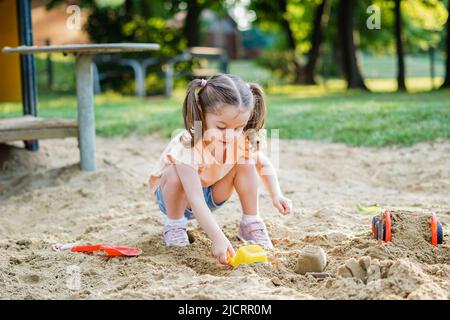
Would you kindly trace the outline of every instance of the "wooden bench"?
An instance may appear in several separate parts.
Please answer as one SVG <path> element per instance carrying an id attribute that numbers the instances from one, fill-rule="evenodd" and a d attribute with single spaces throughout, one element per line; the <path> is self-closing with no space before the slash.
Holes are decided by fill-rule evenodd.
<path id="1" fill-rule="evenodd" d="M 53 139 L 69 137 L 78 137 L 79 132 L 78 127 L 78 123 L 76 120 L 54 119 L 46 119 L 30 116 L 24 116 L 19 118 L 12 118 L 0 119 L 0 142 L 17 141 L 24 141 L 40 139 Z"/>
<path id="2" fill-rule="evenodd" d="M 75 70 L 77 91 L 77 103 L 78 125 L 76 126 L 74 122 L 68 123 L 62 120 L 46 120 L 40 119 L 40 124 L 31 123 L 39 127 L 31 129 L 31 124 L 29 123 L 22 125 L 17 124 L 11 125 L 9 130 L 5 130 L 4 135 L 0 130 L 0 136 L 5 136 L 5 139 L 17 139 L 21 140 L 25 137 L 29 137 L 33 134 L 32 139 L 38 139 L 44 134 L 46 138 L 78 135 L 80 154 L 80 166 L 82 171 L 96 171 L 96 159 L 95 155 L 96 145 L 96 140 L 94 105 L 93 84 L 92 60 L 95 55 L 102 54 L 145 51 L 159 50 L 161 45 L 152 43 L 103 43 L 101 44 L 74 44 L 50 46 L 20 46 L 15 48 L 5 47 L 1 51 L 5 53 L 17 53 L 23 55 L 58 52 L 75 55 Z M 24 110 L 24 114 L 29 114 L 28 110 Z M 34 110 L 35 116 L 38 110 Z M 39 133 L 42 129 L 44 133 Z"/>

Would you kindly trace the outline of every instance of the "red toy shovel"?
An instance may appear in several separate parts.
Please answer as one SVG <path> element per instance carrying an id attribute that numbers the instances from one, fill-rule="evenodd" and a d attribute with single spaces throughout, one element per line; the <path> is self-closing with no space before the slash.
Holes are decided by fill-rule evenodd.
<path id="1" fill-rule="evenodd" d="M 73 252 L 85 252 L 83 253 L 102 251 L 106 253 L 106 256 L 137 256 L 141 254 L 142 250 L 138 248 L 130 247 L 119 246 L 115 246 L 104 244 L 92 245 L 88 245 L 82 246 L 84 245 L 70 244 L 56 244 L 52 247 L 57 251 L 65 250 L 69 249 Z"/>
<path id="2" fill-rule="evenodd" d="M 71 252 L 92 252 L 101 251 L 105 252 L 107 256 L 136 256 L 141 254 L 142 250 L 138 248 L 120 246 L 116 246 L 101 244 L 97 245 L 77 246 L 72 247 Z"/>

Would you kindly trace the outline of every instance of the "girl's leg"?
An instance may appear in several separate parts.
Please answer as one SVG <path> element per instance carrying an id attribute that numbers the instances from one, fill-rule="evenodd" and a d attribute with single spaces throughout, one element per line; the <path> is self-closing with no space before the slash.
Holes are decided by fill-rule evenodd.
<path id="1" fill-rule="evenodd" d="M 243 214 L 248 215 L 257 216 L 259 212 L 259 185 L 258 176 L 255 165 L 251 164 L 237 164 L 238 168 L 236 176 L 234 182 L 234 186 L 239 196 L 243 212 Z"/>
<path id="2" fill-rule="evenodd" d="M 244 215 L 257 215 L 259 211 L 258 204 L 258 176 L 256 170 L 255 165 L 251 164 L 236 164 L 230 172 L 223 178 L 212 186 L 213 199 L 215 203 L 220 203 L 228 199 L 231 195 L 234 188 L 238 194 Z"/>
<path id="3" fill-rule="evenodd" d="M 187 221 L 184 217 L 184 213 L 187 205 L 187 201 L 181 181 L 178 176 L 178 174 L 174 166 L 170 166 L 162 175 L 160 185 L 167 213 L 167 218 L 164 224 L 163 235 L 166 245 L 171 246 L 185 246 L 190 244 L 187 232 Z"/>
<path id="4" fill-rule="evenodd" d="M 160 185 L 163 196 L 168 218 L 171 219 L 180 219 L 184 217 L 184 213 L 186 208 L 188 204 L 182 184 L 174 165 L 173 165 L 165 170 L 161 178 Z"/>
<path id="5" fill-rule="evenodd" d="M 252 241 L 262 246 L 267 249 L 272 249 L 273 245 L 268 234 L 264 223 L 259 216 L 259 198 L 258 191 L 259 185 L 258 176 L 255 165 L 251 164 L 236 164 L 232 171 L 220 181 L 213 185 L 213 200 L 217 203 L 227 200 L 231 194 L 234 188 L 238 194 L 244 214 L 239 228 L 238 237 L 243 240 Z"/>
<path id="6" fill-rule="evenodd" d="M 244 213 L 250 215 L 258 215 L 258 178 L 255 166 L 252 164 L 236 164 L 233 168 L 227 175 L 212 186 L 212 192 L 214 203 L 221 203 L 229 199 L 235 188 L 239 196 L 242 208 Z M 171 219 L 179 219 L 183 217 L 185 209 L 190 206 L 185 195 L 181 181 L 174 166 L 170 166 L 162 175 L 160 184 L 167 212 L 167 216 Z"/>

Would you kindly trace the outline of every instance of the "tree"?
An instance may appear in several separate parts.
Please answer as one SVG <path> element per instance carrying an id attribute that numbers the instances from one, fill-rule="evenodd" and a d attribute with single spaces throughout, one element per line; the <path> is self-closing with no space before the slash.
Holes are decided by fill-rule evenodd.
<path id="1" fill-rule="evenodd" d="M 359 68 L 359 64 L 356 52 L 356 47 L 354 39 L 354 15 L 356 0 L 340 0 L 338 11 L 338 35 L 340 38 L 342 53 L 342 61 L 343 69 L 347 82 L 348 88 L 359 88 L 368 90 L 365 84 Z"/>
<path id="2" fill-rule="evenodd" d="M 184 25 L 183 32 L 184 35 L 187 40 L 187 46 L 189 47 L 198 46 L 200 43 L 200 16 L 204 8 L 203 6 L 199 4 L 198 0 L 191 0 L 187 2 L 187 12 Z"/>
<path id="3" fill-rule="evenodd" d="M 177 13 L 186 9 L 186 16 L 183 27 L 183 35 L 187 41 L 187 46 L 190 47 L 200 45 L 200 21 L 201 13 L 207 8 L 212 10 L 219 14 L 224 14 L 226 5 L 223 1 L 213 0 L 161 0 L 157 1 L 147 0 L 131 0 L 115 1 L 119 4 L 108 4 L 108 1 L 102 1 L 106 3 L 101 5 L 101 1 L 83 0 L 73 0 L 73 2 L 83 7 L 92 9 L 90 17 L 92 19 L 88 24 L 88 28 L 90 22 L 95 25 L 95 29 L 105 29 L 104 34 L 107 34 L 109 30 L 116 33 L 118 37 L 122 36 L 120 30 L 112 30 L 110 25 L 104 23 L 108 21 L 120 22 L 115 25 L 115 29 L 119 28 L 128 22 L 141 18 L 145 19 L 154 18 L 170 19 Z M 66 3 L 66 0 L 51 0 L 46 7 L 49 9 L 61 4 Z M 135 41 L 132 34 L 130 37 L 125 40 Z M 91 29 L 88 32 L 101 33 Z M 98 23 L 92 20 L 98 19 Z"/>
<path id="4" fill-rule="evenodd" d="M 161 44 L 160 50 L 152 52 L 151 57 L 158 59 L 158 63 L 149 66 L 146 82 L 148 90 L 153 94 L 163 93 L 164 80 L 156 75 L 160 72 L 162 63 L 186 50 L 186 43 L 180 28 L 167 23 L 173 15 L 168 9 L 169 1 L 129 0 L 118 1 L 100 0 L 96 1 L 88 0 L 71 1 L 83 8 L 87 8 L 86 12 L 88 16 L 83 29 L 87 32 L 92 43 L 113 43 L 120 42 L 156 43 Z M 101 74 L 106 69 L 111 76 L 103 81 L 102 86 L 107 89 L 118 90 L 123 93 L 132 92 L 133 74 L 130 68 L 126 68 L 113 62 L 105 62 L 97 64 Z M 149 57 L 147 52 L 126 53 L 129 58 L 145 59 Z M 66 0 L 52 0 L 47 5 L 47 10 L 59 5 L 67 5 Z M 179 63 L 176 67 L 179 73 L 191 67 L 188 63 Z"/>
<path id="5" fill-rule="evenodd" d="M 327 11 L 328 7 L 328 0 L 323 0 L 317 7 L 315 11 L 313 24 L 311 41 L 312 45 L 310 50 L 308 54 L 308 61 L 305 67 L 304 76 L 304 84 L 316 84 L 315 78 L 315 71 L 317 62 L 321 54 L 321 50 L 323 41 L 323 27 L 327 24 L 328 20 L 328 15 Z"/>
<path id="6" fill-rule="evenodd" d="M 446 74 L 444 82 L 441 87 L 442 88 L 450 88 L 450 0 L 448 2 L 448 16 L 446 24 L 446 34 L 447 32 L 446 39 L 446 67 L 445 65 Z"/>
<path id="7" fill-rule="evenodd" d="M 280 7 L 281 17 L 281 24 L 287 37 L 289 49 L 294 53 L 294 60 L 293 62 L 295 66 L 295 72 L 296 76 L 295 79 L 295 83 L 299 84 L 302 83 L 302 74 L 303 72 L 300 63 L 297 58 L 297 43 L 293 32 L 289 22 L 288 15 L 287 4 L 287 0 L 278 1 Z"/>
<path id="8" fill-rule="evenodd" d="M 323 40 L 323 29 L 328 19 L 327 7 L 329 0 L 318 0 L 312 1 L 290 0 L 269 1 L 265 0 L 252 0 L 249 8 L 255 11 L 258 18 L 256 22 L 267 30 L 269 23 L 271 31 L 275 30 L 280 31 L 284 34 L 285 41 L 281 52 L 273 56 L 279 56 L 280 60 L 289 60 L 289 64 L 293 66 L 294 77 L 293 82 L 297 84 L 316 84 L 314 80 L 316 65 L 321 53 L 321 48 Z M 307 62 L 304 64 L 300 63 L 303 55 L 307 56 Z M 314 15 L 309 13 L 314 11 Z M 283 69 L 292 69 L 288 67 Z"/>
<path id="9" fill-rule="evenodd" d="M 186 10 L 186 16 L 184 21 L 183 30 L 183 34 L 187 41 L 187 47 L 199 46 L 201 42 L 200 35 L 201 25 L 200 20 L 202 12 L 206 9 L 212 9 L 216 14 L 221 15 L 225 14 L 226 10 L 226 5 L 225 1 L 211 0 L 165 0 L 161 1 L 169 5 L 171 9 L 169 11 L 171 15 L 173 15 L 182 10 Z"/>
<path id="10" fill-rule="evenodd" d="M 402 30 L 401 3 L 401 0 L 395 0 L 394 13 L 395 11 L 395 36 L 396 42 L 397 64 L 397 75 L 398 91 L 406 91 L 405 78 L 405 72 L 404 53 L 404 49 L 402 35 L 403 37 Z"/>
<path id="11" fill-rule="evenodd" d="M 279 30 L 283 34 L 286 41 L 284 46 L 283 51 L 288 51 L 281 54 L 284 56 L 288 56 L 292 58 L 290 62 L 294 65 L 294 83 L 300 84 L 301 82 L 303 71 L 299 59 L 297 40 L 292 27 L 291 19 L 291 15 L 288 9 L 288 0 L 271 1 L 263 0 L 251 0 L 250 9 L 255 10 L 257 17 L 257 23 L 264 25 L 270 24 L 270 28 Z"/>

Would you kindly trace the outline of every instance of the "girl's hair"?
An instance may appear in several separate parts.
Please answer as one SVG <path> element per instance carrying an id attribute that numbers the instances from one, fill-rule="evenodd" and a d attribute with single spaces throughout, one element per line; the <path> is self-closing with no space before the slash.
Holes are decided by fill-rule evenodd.
<path id="1" fill-rule="evenodd" d="M 193 139 L 198 139 L 199 135 L 194 135 L 195 122 L 200 120 L 202 124 L 205 123 L 205 114 L 209 112 L 219 114 L 221 108 L 225 105 L 231 105 L 244 110 L 251 110 L 252 113 L 244 129 L 244 133 L 248 133 L 252 145 L 259 143 L 258 131 L 264 127 L 266 115 L 266 110 L 264 92 L 260 85 L 253 83 L 246 83 L 237 76 L 229 74 L 216 74 L 205 81 L 200 79 L 194 79 L 189 83 L 183 107 L 184 126 L 191 136 L 191 146 L 198 142 Z M 206 126 L 202 125 L 202 137 Z M 198 87 L 200 89 L 197 94 Z"/>

